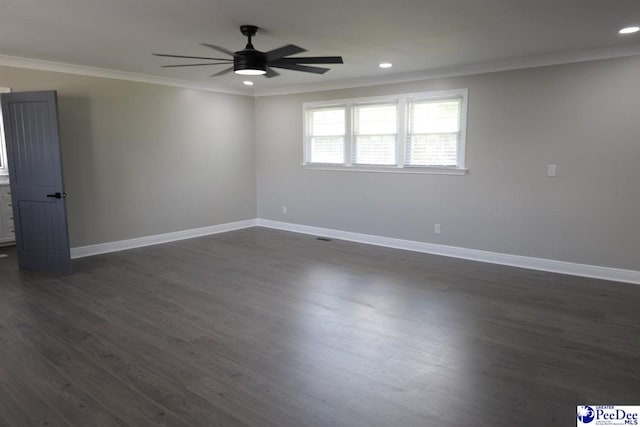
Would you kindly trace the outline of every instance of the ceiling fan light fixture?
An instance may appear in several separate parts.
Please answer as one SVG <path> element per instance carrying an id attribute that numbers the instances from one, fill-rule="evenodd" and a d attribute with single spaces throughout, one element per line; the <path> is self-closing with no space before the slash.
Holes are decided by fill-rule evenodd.
<path id="1" fill-rule="evenodd" d="M 253 76 L 266 74 L 266 59 L 265 54 L 254 49 L 245 49 L 234 54 L 234 73 L 241 75 L 248 75 Z"/>
<path id="2" fill-rule="evenodd" d="M 384 69 L 389 68 L 393 67 L 392 66 L 392 63 L 387 62 L 383 62 L 379 64 L 379 67 Z"/>
<path id="3" fill-rule="evenodd" d="M 254 69 L 248 68 L 246 69 L 242 69 L 234 70 L 234 73 L 241 75 L 247 75 L 251 76 L 258 75 L 262 75 L 266 74 L 266 70 L 260 69 Z"/>
<path id="4" fill-rule="evenodd" d="M 637 32 L 640 31 L 640 27 L 636 26 L 628 26 L 630 27 L 626 27 L 619 30 L 619 34 L 632 34 Z"/>

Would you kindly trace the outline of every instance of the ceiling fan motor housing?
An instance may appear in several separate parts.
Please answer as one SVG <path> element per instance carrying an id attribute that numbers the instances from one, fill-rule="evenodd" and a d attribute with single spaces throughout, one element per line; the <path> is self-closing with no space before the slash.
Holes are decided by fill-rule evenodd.
<path id="1" fill-rule="evenodd" d="M 247 70 L 260 70 L 266 73 L 266 55 L 262 52 L 258 51 L 254 49 L 245 49 L 234 53 L 234 72 L 238 71 Z"/>

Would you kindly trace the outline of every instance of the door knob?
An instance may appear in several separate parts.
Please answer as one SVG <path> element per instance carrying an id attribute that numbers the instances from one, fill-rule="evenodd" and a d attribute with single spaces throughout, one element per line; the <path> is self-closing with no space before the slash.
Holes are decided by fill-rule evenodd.
<path id="1" fill-rule="evenodd" d="M 62 198 L 66 198 L 66 193 L 63 193 L 57 192 L 53 194 L 47 194 L 46 197 L 51 198 L 61 199 Z"/>

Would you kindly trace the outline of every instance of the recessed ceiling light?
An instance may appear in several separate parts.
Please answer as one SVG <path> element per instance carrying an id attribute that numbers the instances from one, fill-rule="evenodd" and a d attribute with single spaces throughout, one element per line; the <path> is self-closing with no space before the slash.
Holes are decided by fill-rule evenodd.
<path id="1" fill-rule="evenodd" d="M 391 68 L 392 66 L 392 64 L 388 62 L 382 62 L 384 63 L 380 63 L 379 66 L 381 68 Z"/>
<path id="2" fill-rule="evenodd" d="M 255 84 L 253 83 L 255 82 L 251 81 L 246 80 L 248 81 L 243 81 L 243 84 L 247 86 L 252 86 Z"/>
<path id="3" fill-rule="evenodd" d="M 640 27 L 636 26 L 629 26 L 631 27 L 626 27 L 619 30 L 619 34 L 631 34 L 640 31 Z"/>

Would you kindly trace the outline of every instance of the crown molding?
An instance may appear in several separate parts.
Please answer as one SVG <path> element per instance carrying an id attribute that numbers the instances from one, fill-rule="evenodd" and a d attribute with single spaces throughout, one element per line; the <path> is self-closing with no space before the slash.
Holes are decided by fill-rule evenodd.
<path id="1" fill-rule="evenodd" d="M 137 73 L 93 67 L 50 61 L 4 55 L 0 55 L 0 65 L 13 67 L 56 72 L 79 75 L 122 80 L 154 84 L 200 90 L 219 93 L 249 96 L 253 96 L 253 91 L 235 90 L 218 86 L 207 85 L 189 81 Z"/>
<path id="2" fill-rule="evenodd" d="M 255 97 L 315 92 L 400 83 L 419 81 L 441 78 L 455 77 L 548 66 L 601 60 L 635 56 L 640 55 L 640 44 L 619 47 L 592 49 L 541 56 L 517 58 L 448 67 L 422 71 L 370 77 L 301 85 L 292 85 L 275 88 L 255 89 Z"/>
<path id="3" fill-rule="evenodd" d="M 189 81 L 150 75 L 50 61 L 4 55 L 0 55 L 0 65 L 21 68 L 49 71 L 88 76 L 123 80 L 200 90 L 212 92 L 256 97 L 316 92 L 419 81 L 440 78 L 456 77 L 531 68 L 635 56 L 640 55 L 640 44 L 594 49 L 531 57 L 517 58 L 463 65 L 413 72 L 339 80 L 320 83 L 289 85 L 273 88 L 246 90 L 234 89 L 218 86 L 207 85 Z"/>

